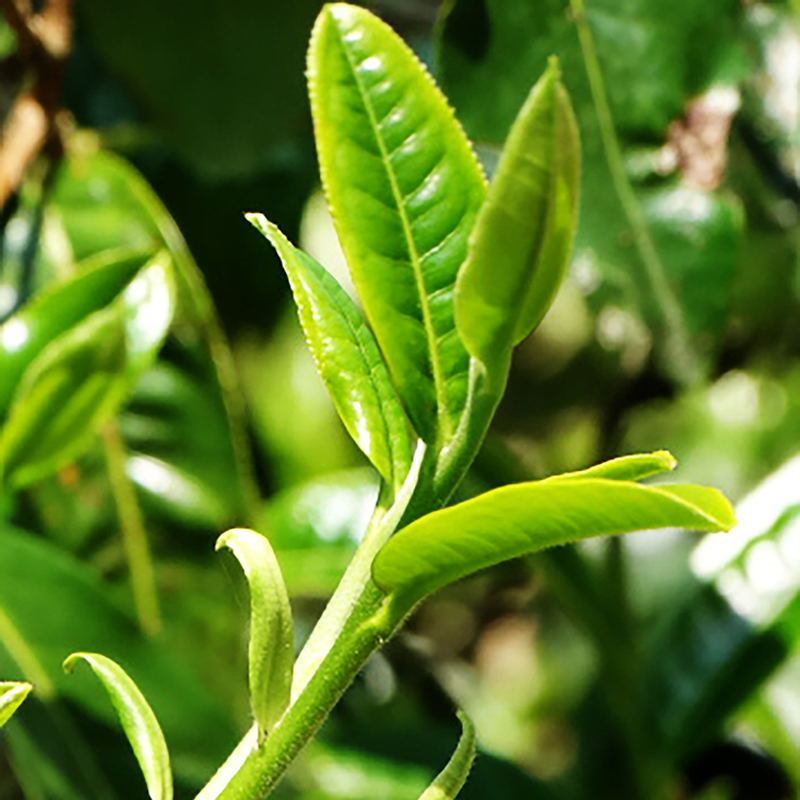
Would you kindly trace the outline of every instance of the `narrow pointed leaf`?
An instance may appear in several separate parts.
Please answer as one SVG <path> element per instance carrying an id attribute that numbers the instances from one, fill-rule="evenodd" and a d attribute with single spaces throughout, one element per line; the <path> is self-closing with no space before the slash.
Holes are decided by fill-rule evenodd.
<path id="1" fill-rule="evenodd" d="M 645 529 L 676 527 L 707 531 L 727 531 L 736 523 L 730 505 L 716 489 L 698 486 L 653 487 L 601 478 L 575 478 L 571 480 L 550 480 L 506 486 L 455 506 L 429 514 L 398 532 L 379 552 L 373 564 L 373 576 L 378 586 L 393 599 L 399 611 L 407 610 L 427 594 L 475 571 L 524 554 L 594 536 L 625 533 Z"/>
<path id="2" fill-rule="evenodd" d="M 673 455 L 667 451 L 656 451 L 652 453 L 622 456 L 594 466 L 584 470 L 556 475 L 546 479 L 550 481 L 580 478 L 600 478 L 629 481 L 637 481 L 673 470 L 677 465 L 677 461 Z"/>
<path id="3" fill-rule="evenodd" d="M 143 773 L 151 800 L 172 800 L 173 789 L 169 755 L 163 734 L 153 711 L 133 681 L 122 668 L 112 660 L 102 655 L 90 653 L 73 653 L 64 662 L 64 671 L 71 672 L 77 662 L 83 660 L 89 665 L 101 681 L 109 696 Z"/>
<path id="4" fill-rule="evenodd" d="M 97 427 L 112 415 L 121 401 L 127 385 L 125 378 L 126 360 L 124 319 L 121 308 L 115 305 L 92 315 L 85 321 L 54 341 L 34 360 L 18 388 L 0 439 L 0 481 L 19 487 L 34 481 L 57 469 L 77 456 L 93 435 Z"/>
<path id="5" fill-rule="evenodd" d="M 273 551 L 266 537 L 249 529 L 231 529 L 218 538 L 216 548 L 228 547 L 241 563 L 250 587 L 251 611 L 249 650 L 249 683 L 252 709 L 262 735 L 268 733 L 289 705 L 294 660 L 292 615 L 288 596 L 281 572 Z"/>
<path id="6" fill-rule="evenodd" d="M 47 344 L 111 302 L 130 282 L 148 260 L 149 253 L 126 249 L 119 249 L 104 253 L 81 266 L 81 271 L 68 280 L 44 291 L 0 326 L 0 416 L 8 406 L 16 387 L 28 366 L 40 354 Z"/>
<path id="7" fill-rule="evenodd" d="M 467 238 L 485 194 L 485 181 L 476 159 L 447 102 L 412 52 L 388 26 L 362 8 L 339 3 L 326 6 L 319 16 L 312 35 L 308 61 L 309 87 L 323 184 L 360 300 L 415 429 L 426 442 L 448 440 L 465 405 L 469 357 L 456 331 L 453 315 L 453 290 L 458 270 L 466 256 Z"/>
<path id="8" fill-rule="evenodd" d="M 459 711 L 458 716 L 462 726 L 462 733 L 456 750 L 447 765 L 420 797 L 419 800 L 453 800 L 458 794 L 466 781 L 475 758 L 476 750 L 476 736 L 474 726 L 465 713 Z"/>
<path id="9" fill-rule="evenodd" d="M 0 728 L 2 728 L 33 689 L 32 684 L 25 682 L 0 682 Z"/>
<path id="10" fill-rule="evenodd" d="M 577 129 L 569 99 L 561 83 L 557 61 L 552 58 L 548 69 L 532 90 L 512 127 L 487 197 L 470 238 L 468 257 L 458 277 L 455 305 L 458 330 L 469 352 L 489 369 L 507 362 L 507 352 L 528 335 L 541 320 L 554 298 L 563 278 L 569 260 L 576 223 L 580 150 Z"/>
<path id="11" fill-rule="evenodd" d="M 377 344 L 359 309 L 328 271 L 312 258 L 291 245 L 278 228 L 259 214 L 250 214 L 247 219 L 268 238 L 278 253 L 288 276 L 306 338 L 320 374 L 328 388 L 338 412 L 349 433 L 385 479 L 396 487 L 402 484 L 411 461 L 411 448 L 406 417 Z"/>

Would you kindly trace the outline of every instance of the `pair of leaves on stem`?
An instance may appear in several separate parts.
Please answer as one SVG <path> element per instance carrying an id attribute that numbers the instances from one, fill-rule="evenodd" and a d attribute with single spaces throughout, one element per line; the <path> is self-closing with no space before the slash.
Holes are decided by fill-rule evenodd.
<path id="1" fill-rule="evenodd" d="M 394 31 L 364 9 L 336 3 L 323 9 L 314 28 L 308 58 L 309 89 L 323 184 L 365 316 L 320 264 L 295 248 L 261 214 L 248 215 L 251 222 L 269 238 L 284 264 L 314 358 L 349 432 L 388 483 L 398 488 L 409 468 L 411 451 L 406 414 L 420 438 L 441 448 L 454 438 L 469 402 L 471 358 L 480 363 L 498 388 L 504 385 L 511 348 L 535 328 L 552 301 L 568 262 L 576 214 L 579 146 L 572 112 L 554 61 L 521 112 L 488 193 L 482 170 L 448 103 L 421 64 Z"/>
<path id="2" fill-rule="evenodd" d="M 42 293 L 0 327 L 0 416 L 8 412 L 0 437 L 0 482 L 20 488 L 52 472 L 79 455 L 99 427 L 116 412 L 134 379 L 152 362 L 171 322 L 176 298 L 171 260 L 165 250 L 155 255 L 126 250 L 105 253 L 94 262 L 82 265 L 76 276 Z"/>

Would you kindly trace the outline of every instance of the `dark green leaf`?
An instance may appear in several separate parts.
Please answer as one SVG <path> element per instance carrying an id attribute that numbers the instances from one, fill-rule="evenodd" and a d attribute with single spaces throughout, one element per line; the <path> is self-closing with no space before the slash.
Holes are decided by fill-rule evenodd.
<path id="1" fill-rule="evenodd" d="M 77 661 L 82 660 L 89 664 L 104 686 L 118 715 L 123 728 L 136 756 L 145 779 L 151 800 L 172 800 L 173 790 L 169 755 L 164 737 L 155 715 L 137 686 L 122 668 L 112 660 L 102 655 L 89 653 L 73 653 L 64 662 L 64 670 L 71 673 Z"/>
<path id="2" fill-rule="evenodd" d="M 489 369 L 506 369 L 509 351 L 536 327 L 553 301 L 568 265 L 576 221 L 580 154 L 577 129 L 569 99 L 560 81 L 560 69 L 553 59 L 544 75 L 534 87 L 512 127 L 487 196 L 469 240 L 469 255 L 457 279 L 455 307 L 457 328 L 469 352 Z"/>
<path id="3" fill-rule="evenodd" d="M 92 313 L 101 309 L 117 297 L 145 264 L 149 256 L 147 252 L 123 249 L 108 251 L 82 264 L 78 273 L 63 283 L 57 284 L 38 295 L 20 311 L 0 326 L 0 416 L 10 402 L 17 384 L 32 361 L 50 342 L 76 325 Z"/>
<path id="4" fill-rule="evenodd" d="M 712 531 L 728 530 L 735 522 L 732 510 L 723 496 L 714 489 L 696 486 L 651 487 L 599 478 L 577 478 L 566 480 L 555 479 L 507 486 L 419 519 L 397 533 L 380 551 L 373 564 L 373 578 L 401 611 L 406 611 L 427 594 L 475 571 L 524 554 L 594 536 L 623 533 L 652 528 L 675 527 Z"/>
<path id="5" fill-rule="evenodd" d="M 336 3 L 323 9 L 313 32 L 307 69 L 323 184 L 360 299 L 414 427 L 423 439 L 443 443 L 453 434 L 466 400 L 468 355 L 454 328 L 453 289 L 458 269 L 466 257 L 467 239 L 485 194 L 484 179 L 469 144 L 441 93 L 410 50 L 389 27 L 363 9 Z"/>
<path id="6" fill-rule="evenodd" d="M 14 681 L 12 682 L 0 682 L 0 729 L 7 722 L 32 690 L 33 686 L 29 683 Z"/>
<path id="7" fill-rule="evenodd" d="M 116 411 L 127 387 L 124 319 L 121 307 L 116 306 L 95 313 L 82 323 L 54 341 L 34 360 L 16 391 L 7 422 L 0 435 L 0 472 L 8 485 L 21 486 L 43 477 L 76 457 L 91 439 L 98 427 Z"/>
<path id="8" fill-rule="evenodd" d="M 262 736 L 271 730 L 289 705 L 294 665 L 294 637 L 291 608 L 280 568 L 267 538 L 249 529 L 231 529 L 217 539 L 216 550 L 227 546 L 238 559 L 245 573 L 250 588 L 251 610 L 249 649 L 249 681 L 251 705 Z"/>
<path id="9" fill-rule="evenodd" d="M 406 476 L 411 460 L 411 450 L 407 421 L 377 344 L 358 308 L 328 272 L 312 258 L 294 247 L 276 227 L 259 214 L 250 214 L 247 219 L 266 236 L 277 250 L 290 281 L 301 323 L 318 370 L 327 386 L 339 414 L 349 433 L 389 484 L 399 488 Z"/>

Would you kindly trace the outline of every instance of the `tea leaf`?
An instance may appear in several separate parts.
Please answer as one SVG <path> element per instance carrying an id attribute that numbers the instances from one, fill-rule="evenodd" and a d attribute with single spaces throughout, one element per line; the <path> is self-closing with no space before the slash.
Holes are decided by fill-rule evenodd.
<path id="1" fill-rule="evenodd" d="M 584 470 L 552 476 L 548 481 L 578 478 L 602 478 L 615 480 L 636 481 L 674 470 L 677 465 L 677 460 L 667 451 L 657 451 L 652 453 L 623 456 L 607 461 Z"/>
<path id="2" fill-rule="evenodd" d="M 78 661 L 83 660 L 89 665 L 101 681 L 109 696 L 143 773 L 151 800 L 172 800 L 173 788 L 168 749 L 161 729 L 154 713 L 134 682 L 121 667 L 112 660 L 102 655 L 90 653 L 73 653 L 64 662 L 64 671 L 71 672 Z"/>
<path id="3" fill-rule="evenodd" d="M 250 587 L 251 609 L 249 652 L 249 680 L 251 705 L 262 735 L 269 733 L 289 705 L 294 661 L 292 614 L 284 581 L 274 553 L 266 537 L 249 529 L 231 529 L 217 539 L 216 550 L 227 546 L 241 563 Z"/>
<path id="4" fill-rule="evenodd" d="M 454 327 L 453 292 L 457 271 L 466 257 L 467 239 L 486 191 L 483 175 L 467 140 L 442 94 L 408 47 L 388 26 L 362 8 L 339 3 L 324 7 L 312 33 L 308 62 L 309 87 L 323 184 L 361 302 L 416 431 L 427 442 L 448 441 L 465 406 L 469 357 Z"/>
<path id="5" fill-rule="evenodd" d="M 733 512 L 727 500 L 715 489 L 698 486 L 666 486 L 652 487 L 600 478 L 575 478 L 568 480 L 556 479 L 506 486 L 452 507 L 429 514 L 398 532 L 379 552 L 373 564 L 373 577 L 378 586 L 391 597 L 395 607 L 404 613 L 423 597 L 447 584 L 478 570 L 524 554 L 590 537 L 664 527 L 677 527 L 707 531 L 729 530 L 735 523 Z"/>
<path id="6" fill-rule="evenodd" d="M 489 369 L 507 363 L 508 352 L 536 327 L 551 304 L 566 272 L 576 224 L 580 151 L 577 128 L 568 95 L 561 84 L 558 63 L 552 58 L 547 71 L 532 89 L 511 130 L 486 199 L 470 237 L 469 254 L 457 280 L 455 305 L 458 330 L 469 352 Z"/>
<path id="7" fill-rule="evenodd" d="M 352 437 L 389 484 L 399 487 L 407 474 L 411 459 L 411 447 L 405 414 L 373 335 L 356 305 L 325 268 L 309 256 L 291 245 L 278 228 L 259 214 L 249 214 L 247 219 L 268 238 L 278 252 L 290 282 L 303 329 L 318 370 L 331 395 L 340 417 Z"/>
<path id="8" fill-rule="evenodd" d="M 0 682 L 0 728 L 2 728 L 11 717 L 33 688 L 30 683 L 22 682 Z"/>

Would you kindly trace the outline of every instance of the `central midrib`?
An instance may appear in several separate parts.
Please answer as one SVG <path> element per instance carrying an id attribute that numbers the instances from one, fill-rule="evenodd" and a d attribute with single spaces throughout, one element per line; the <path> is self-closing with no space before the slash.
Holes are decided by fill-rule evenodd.
<path id="1" fill-rule="evenodd" d="M 437 420 L 439 432 L 446 438 L 451 432 L 450 425 L 449 406 L 429 304 L 418 253 L 397 180 L 382 135 L 379 125 L 356 67 L 340 33 L 340 43 L 351 71 L 372 128 L 389 181 L 393 197 L 401 220 L 420 301 L 423 325 L 429 344 L 430 359 L 437 403 Z"/>

